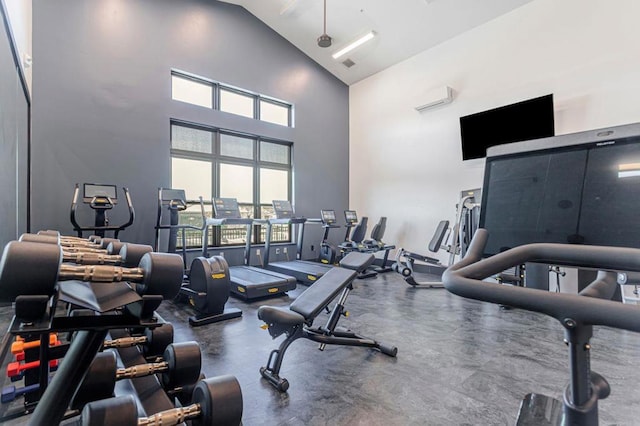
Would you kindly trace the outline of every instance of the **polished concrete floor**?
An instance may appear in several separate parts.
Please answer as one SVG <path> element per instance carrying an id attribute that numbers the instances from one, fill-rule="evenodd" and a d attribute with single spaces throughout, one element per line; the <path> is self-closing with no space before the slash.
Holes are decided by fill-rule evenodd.
<path id="1" fill-rule="evenodd" d="M 186 320 L 193 313 L 188 306 L 166 302 L 158 312 L 176 327 L 176 341 L 196 340 L 202 344 L 204 373 L 208 376 L 234 374 L 241 384 L 244 400 L 243 425 L 513 425 L 523 396 L 531 391 L 559 397 L 568 381 L 568 363 L 561 325 L 555 320 L 541 315 L 518 310 L 501 310 L 498 306 L 459 298 L 441 289 L 416 289 L 409 287 L 397 274 L 389 273 L 373 279 L 357 281 L 347 303 L 350 316 L 341 320 L 341 325 L 398 347 L 398 358 L 391 358 L 377 351 L 358 347 L 328 347 L 323 353 L 309 340 L 297 340 L 287 352 L 281 373 L 290 383 L 289 392 L 280 394 L 260 377 L 259 369 L 284 337 L 274 340 L 261 328 L 255 312 L 260 305 L 287 306 L 305 287 L 301 286 L 287 296 L 247 304 L 231 298 L 227 305 L 243 309 L 243 318 L 192 329 Z M 601 424 L 640 425 L 640 334 L 597 327 L 592 343 L 592 368 L 609 380 L 612 390 L 610 397 L 599 404 Z M 3 328 L 10 314 L 5 309 L 0 316 Z"/>

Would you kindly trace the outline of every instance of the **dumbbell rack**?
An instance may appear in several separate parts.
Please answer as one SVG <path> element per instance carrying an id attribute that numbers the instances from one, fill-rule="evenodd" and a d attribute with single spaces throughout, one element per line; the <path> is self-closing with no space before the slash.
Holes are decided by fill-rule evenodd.
<path id="1" fill-rule="evenodd" d="M 39 389 L 34 398 L 38 402 L 30 419 L 31 425 L 45 425 L 58 424 L 64 418 L 67 408 L 92 361 L 100 349 L 108 332 L 113 329 L 152 328 L 161 325 L 153 314 L 162 300 L 161 296 L 141 296 L 125 283 L 83 283 L 75 281 L 58 282 L 56 293 L 51 297 L 47 295 L 18 296 L 15 300 L 15 314 L 8 331 L 11 335 L 40 335 L 39 357 L 40 365 L 38 369 Z M 67 302 L 94 311 L 97 315 L 87 316 L 64 316 L 56 315 L 57 302 Z M 63 349 L 49 348 L 48 341 L 50 332 L 76 332 L 72 344 Z M 49 360 L 59 358 L 64 355 L 64 360 L 49 383 Z"/>

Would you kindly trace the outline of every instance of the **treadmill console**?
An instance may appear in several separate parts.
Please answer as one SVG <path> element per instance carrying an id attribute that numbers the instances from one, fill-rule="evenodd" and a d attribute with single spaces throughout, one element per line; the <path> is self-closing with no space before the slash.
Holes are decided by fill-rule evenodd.
<path id="1" fill-rule="evenodd" d="M 214 198 L 213 201 L 214 214 L 215 218 L 220 219 L 240 219 L 241 216 L 238 203 L 236 198 Z"/>
<path id="2" fill-rule="evenodd" d="M 290 201 L 286 200 L 273 200 L 273 204 L 275 215 L 277 219 L 281 219 L 294 218 L 294 213 L 293 208 Z"/>
<path id="3" fill-rule="evenodd" d="M 345 210 L 344 212 L 347 225 L 352 225 L 357 223 L 358 221 L 356 211 L 352 210 Z"/>
<path id="4" fill-rule="evenodd" d="M 334 210 L 321 210 L 321 219 L 323 223 L 328 225 L 335 224 L 336 222 L 336 215 Z"/>

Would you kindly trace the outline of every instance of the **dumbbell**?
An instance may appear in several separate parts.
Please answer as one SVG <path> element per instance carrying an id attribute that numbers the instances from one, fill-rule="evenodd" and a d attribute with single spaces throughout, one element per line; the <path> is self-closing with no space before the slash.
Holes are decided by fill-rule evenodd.
<path id="1" fill-rule="evenodd" d="M 138 244 L 124 243 L 114 239 L 102 239 L 103 242 L 109 241 L 107 245 L 103 248 L 86 250 L 67 247 L 61 245 L 63 250 L 63 262 L 70 262 L 87 265 L 100 265 L 105 264 L 132 267 L 138 264 L 143 255 L 154 250 L 151 246 Z M 40 243 L 55 244 L 60 245 L 58 239 L 47 236 L 43 236 L 39 234 L 22 234 L 19 241 Z"/>
<path id="2" fill-rule="evenodd" d="M 138 412 L 134 397 L 130 395 L 107 399 L 87 404 L 82 411 L 82 426 L 123 426 L 156 425 L 168 426 L 181 424 L 189 419 L 194 426 L 207 425 L 235 426 L 241 423 L 243 408 L 243 402 L 241 388 L 236 378 L 232 376 L 220 376 L 199 381 L 195 387 L 193 394 L 193 404 L 160 412 L 145 418 L 138 418 Z"/>
<path id="3" fill-rule="evenodd" d="M 10 385 L 2 388 L 1 396 L 0 398 L 0 402 L 5 403 L 11 402 L 16 398 L 22 395 L 33 392 L 37 391 L 39 388 L 39 383 L 34 384 L 19 388 L 14 387 L 16 386 Z"/>
<path id="4" fill-rule="evenodd" d="M 142 346 L 143 354 L 147 357 L 162 355 L 167 347 L 173 342 L 174 334 L 173 326 L 169 323 L 165 323 L 158 327 L 146 330 L 144 336 L 134 336 L 121 338 L 113 340 L 106 340 L 103 344 L 103 349 L 132 347 L 138 345 Z"/>
<path id="5" fill-rule="evenodd" d="M 74 242 L 72 241 L 89 242 L 99 244 L 101 244 L 103 237 L 95 235 L 90 235 L 89 237 L 85 238 L 73 236 L 63 235 L 58 231 L 54 230 L 41 230 L 36 233 L 39 235 L 44 235 L 48 236 L 57 237 L 63 240 L 69 241 Z M 118 240 L 116 239 L 107 239 L 110 240 Z"/>
<path id="6" fill-rule="evenodd" d="M 140 294 L 161 295 L 165 299 L 172 299 L 179 293 L 183 277 L 183 263 L 180 255 L 163 253 L 144 253 L 136 269 L 109 265 L 98 265 L 76 266 L 62 263 L 63 257 L 62 249 L 58 245 L 11 241 L 6 245 L 0 264 L 0 301 L 14 301 L 18 295 L 53 295 L 57 281 L 74 280 L 101 282 L 128 281 L 138 283 L 137 290 Z"/>
<path id="7" fill-rule="evenodd" d="M 116 381 L 148 376 L 159 373 L 162 384 L 165 389 L 171 389 L 196 383 L 199 377 L 201 368 L 201 353 L 199 344 L 195 342 L 171 343 L 165 350 L 161 362 L 141 364 L 126 368 L 117 368 L 115 351 L 108 351 L 97 354 L 75 395 L 71 405 L 72 409 L 79 409 L 89 402 L 111 397 L 115 388 Z"/>
<path id="8" fill-rule="evenodd" d="M 28 363 L 14 362 L 9 363 L 7 367 L 7 376 L 11 378 L 13 382 L 20 379 L 23 375 L 24 371 L 31 369 L 40 368 L 40 361 L 36 360 Z M 49 361 L 49 367 L 53 370 L 57 369 L 58 365 L 58 360 L 54 359 Z M 15 381 L 14 378 L 18 378 Z"/>
<path id="9" fill-rule="evenodd" d="M 39 348 L 40 344 L 40 340 L 39 340 L 28 341 L 30 342 L 20 341 L 16 341 L 12 343 L 11 348 L 11 353 L 15 355 L 30 349 Z M 58 340 L 57 335 L 53 333 L 49 335 L 49 345 L 54 346 L 58 344 Z"/>
<path id="10" fill-rule="evenodd" d="M 154 250 L 151 246 L 127 243 L 124 243 L 116 239 L 105 238 L 101 240 L 103 245 L 92 247 L 78 247 L 65 245 L 60 239 L 46 235 L 36 234 L 22 234 L 18 240 L 22 242 L 31 242 L 52 244 L 56 244 L 61 246 L 63 250 L 63 261 L 81 264 L 103 264 L 120 265 L 130 267 L 137 265 L 143 255 Z M 123 253 L 122 249 L 126 246 L 127 248 Z"/>
<path id="11" fill-rule="evenodd" d="M 82 251 L 87 252 L 106 253 L 106 248 L 110 242 L 120 242 L 116 239 L 104 239 L 99 243 L 84 240 L 78 241 L 66 240 L 58 236 L 54 236 L 45 234 L 38 234 L 24 233 L 19 237 L 19 241 L 37 242 L 55 244 L 62 246 L 66 251 L 73 252 Z"/>

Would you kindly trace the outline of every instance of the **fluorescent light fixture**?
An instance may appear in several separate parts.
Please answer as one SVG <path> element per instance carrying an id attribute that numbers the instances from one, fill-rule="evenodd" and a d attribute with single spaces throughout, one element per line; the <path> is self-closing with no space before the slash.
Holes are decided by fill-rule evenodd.
<path id="1" fill-rule="evenodd" d="M 631 177 L 636 176 L 640 176 L 640 163 L 631 163 L 629 164 L 619 164 L 618 171 L 618 177 L 621 178 Z"/>
<path id="2" fill-rule="evenodd" d="M 370 40 L 374 38 L 376 34 L 372 30 L 360 38 L 356 40 L 340 50 L 331 55 L 335 59 L 336 59 L 355 49 Z"/>

